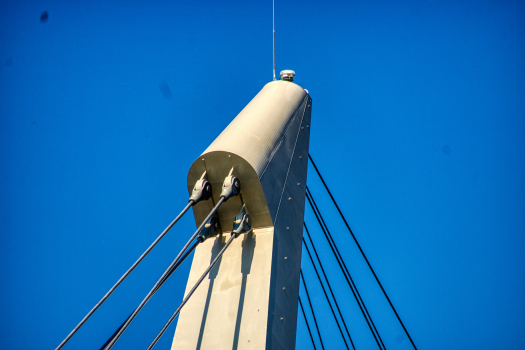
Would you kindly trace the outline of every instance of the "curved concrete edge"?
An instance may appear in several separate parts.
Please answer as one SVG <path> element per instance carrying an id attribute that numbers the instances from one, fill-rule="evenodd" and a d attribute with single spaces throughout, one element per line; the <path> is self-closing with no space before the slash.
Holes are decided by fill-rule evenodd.
<path id="1" fill-rule="evenodd" d="M 213 189 L 213 199 L 196 204 L 193 208 L 196 224 L 200 224 L 218 201 L 223 181 L 233 166 L 234 174 L 241 180 L 241 196 L 231 198 L 218 209 L 218 215 L 223 231 L 231 230 L 233 220 L 243 202 L 252 217 L 254 228 L 272 226 L 277 211 L 278 203 L 268 203 L 266 193 L 271 196 L 272 201 L 281 201 L 273 192 L 271 181 L 264 189 L 261 184 L 261 180 L 276 153 L 288 142 L 290 127 L 297 128 L 298 115 L 303 115 L 307 101 L 310 101 L 308 94 L 303 88 L 291 82 L 283 81 L 273 81 L 266 84 L 263 88 L 213 142 L 198 159 L 194 161 L 188 173 L 187 182 L 188 190 L 190 195 L 195 183 L 205 171 Z M 274 179 L 278 182 L 285 181 L 282 175 L 283 179 Z"/>
<path id="2" fill-rule="evenodd" d="M 273 81 L 265 85 L 262 89 L 210 145 L 203 154 L 215 151 L 222 151 L 231 152 L 238 155 L 251 164 L 258 175 L 260 177 L 270 161 L 273 153 L 286 132 L 296 112 L 304 102 L 307 92 L 302 88 L 294 83 L 283 81 Z"/>

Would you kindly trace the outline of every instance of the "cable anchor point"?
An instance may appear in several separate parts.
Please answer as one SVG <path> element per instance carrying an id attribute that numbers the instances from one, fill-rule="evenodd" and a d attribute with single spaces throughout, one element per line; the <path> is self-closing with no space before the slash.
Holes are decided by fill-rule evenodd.
<path id="1" fill-rule="evenodd" d="M 210 183 L 207 178 L 207 172 L 205 171 L 202 175 L 200 179 L 196 181 L 192 194 L 189 200 L 192 204 L 192 206 L 196 204 L 202 200 L 208 200 L 212 195 L 212 187 Z"/>
<path id="2" fill-rule="evenodd" d="M 241 234 L 246 233 L 252 230 L 252 220 L 250 215 L 246 212 L 246 208 L 244 204 L 241 208 L 241 209 L 237 215 L 236 216 L 233 225 L 233 229 L 231 235 L 236 237 L 236 238 Z"/>
<path id="3" fill-rule="evenodd" d="M 215 216 L 214 216 L 205 224 L 197 239 L 201 242 L 200 243 L 204 242 L 208 238 L 217 236 L 217 235 L 222 233 L 222 231 L 219 219 Z"/>
<path id="4" fill-rule="evenodd" d="M 233 172 L 234 168 L 232 167 L 228 175 L 225 179 L 223 183 L 222 190 L 220 197 L 225 199 L 223 200 L 226 201 L 230 198 L 234 196 L 236 196 L 240 194 L 241 186 L 240 180 L 235 176 L 234 177 Z"/>

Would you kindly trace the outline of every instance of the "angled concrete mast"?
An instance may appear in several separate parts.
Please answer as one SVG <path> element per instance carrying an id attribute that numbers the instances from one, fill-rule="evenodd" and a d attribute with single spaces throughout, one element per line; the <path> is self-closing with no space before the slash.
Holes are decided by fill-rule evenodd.
<path id="1" fill-rule="evenodd" d="M 282 71 L 281 79 L 267 84 L 192 165 L 188 174 L 188 189 L 191 193 L 194 183 L 205 173 L 213 188 L 213 199 L 199 203 L 193 207 L 196 222 L 199 226 L 218 200 L 223 180 L 230 171 L 241 181 L 241 195 L 230 199 L 219 208 L 218 214 L 223 234 L 205 241 L 196 248 L 186 289 L 186 294 L 224 245 L 231 232 L 235 216 L 243 204 L 253 220 L 252 231 L 235 240 L 181 311 L 171 349 L 183 350 L 208 349 L 220 350 L 243 349 L 295 349 L 302 231 L 304 213 L 311 109 L 311 99 L 308 92 L 293 82 L 294 71 Z"/>

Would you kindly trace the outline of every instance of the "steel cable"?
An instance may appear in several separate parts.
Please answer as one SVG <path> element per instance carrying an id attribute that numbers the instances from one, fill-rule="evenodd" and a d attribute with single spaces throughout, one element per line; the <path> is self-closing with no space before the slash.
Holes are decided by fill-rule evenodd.
<path id="1" fill-rule="evenodd" d="M 323 225 L 320 219 L 316 210 L 317 207 L 312 204 L 312 199 L 308 187 L 307 188 L 306 196 L 320 226 L 339 265 L 351 290 L 370 329 L 379 348 L 383 349 L 382 345 L 382 340 L 378 339 L 379 334 L 376 335 L 374 329 L 376 329 L 363 301 L 361 298 L 356 286 L 343 260 L 336 246 L 334 250 L 335 242 L 332 243 L 330 234 L 327 227 Z"/>
<path id="2" fill-rule="evenodd" d="M 184 255 L 178 262 L 168 273 L 168 274 L 160 284 L 157 289 L 158 290 L 167 280 L 184 261 L 193 251 L 200 242 L 201 241 L 197 241 L 193 246 L 188 249 Z M 112 335 L 100 349 L 100 350 L 104 350 L 107 346 L 115 337 L 122 328 L 130 318 L 133 313 L 128 316 L 128 317 Z"/>
<path id="3" fill-rule="evenodd" d="M 355 346 L 352 339 L 340 309 L 326 274 L 315 247 L 312 239 L 305 223 L 303 223 L 309 239 L 313 250 L 326 282 L 333 299 L 336 307 L 344 326 L 346 332 L 354 349 L 355 350 Z M 308 254 L 313 265 L 315 270 L 315 265 L 309 250 L 303 236 L 303 241 Z M 320 282 L 322 283 L 319 275 L 316 269 L 316 274 L 317 274 Z"/>
<path id="4" fill-rule="evenodd" d="M 226 244 L 218 254 L 213 261 L 205 271 L 183 300 L 183 301 L 176 310 L 147 349 L 149 350 L 152 349 L 178 314 L 182 308 L 186 303 L 209 272 L 215 265 L 222 256 L 225 251 L 236 237 L 234 233 L 232 235 Z"/>
<path id="5" fill-rule="evenodd" d="M 188 210 L 193 204 L 193 201 L 190 200 L 186 206 L 179 214 L 166 228 L 148 248 L 124 274 L 108 292 L 104 296 L 88 313 L 80 322 L 70 333 L 59 345 L 56 349 L 57 350 L 61 349 L 94 313 L 109 297 L 124 280 L 138 265 L 177 222 Z"/>
<path id="6" fill-rule="evenodd" d="M 405 326 L 397 312 L 394 306 L 383 287 L 365 254 L 358 242 L 354 234 L 346 220 L 344 216 L 336 202 L 318 169 L 315 164 L 310 154 L 309 153 L 309 158 L 311 162 L 329 195 L 345 224 L 352 237 L 360 251 L 368 266 L 375 278 L 382 291 L 395 314 L 403 329 L 410 341 L 413 347 L 417 350 L 417 348 L 414 343 Z"/>
<path id="7" fill-rule="evenodd" d="M 349 350 L 349 348 L 347 342 L 340 325 L 337 317 L 334 311 L 333 307 L 324 287 L 323 283 L 319 274 L 317 268 L 314 263 L 313 259 L 310 253 L 309 249 L 306 244 L 306 242 L 303 237 L 303 242 L 309 257 L 312 263 L 315 272 L 317 276 L 321 286 L 324 294 L 337 325 L 346 347 Z M 352 341 L 352 345 L 354 349 L 355 350 L 355 346 L 354 348 L 353 343 Z"/>
<path id="8" fill-rule="evenodd" d="M 317 331 L 321 345 L 322 349 L 325 350 L 324 346 L 319 329 L 317 321 L 315 315 L 314 311 L 309 295 L 308 291 L 303 274 L 301 268 L 300 272 L 300 276 L 304 286 L 307 297 L 312 313 L 312 314 Z"/>
<path id="9" fill-rule="evenodd" d="M 167 281 L 167 280 L 177 269 L 186 259 L 195 249 L 197 245 L 201 243 L 201 240 L 197 239 L 197 240 L 185 253 L 173 267 L 168 272 L 164 279 L 160 284 L 160 286 L 156 289 L 158 290 L 162 284 Z"/>
<path id="10" fill-rule="evenodd" d="M 387 350 L 378 331 L 371 317 L 361 296 L 354 281 L 353 280 L 345 263 L 341 255 L 333 237 L 332 236 L 312 195 L 308 188 L 306 188 L 312 202 L 314 207 L 317 212 L 322 223 L 328 234 L 328 238 L 331 242 L 334 248 L 336 253 L 339 257 L 339 259 L 347 273 L 359 299 L 370 322 L 383 348 L 383 349 Z"/>
<path id="11" fill-rule="evenodd" d="M 170 274 L 173 268 L 178 262 L 181 257 L 188 248 L 191 243 L 197 236 L 202 230 L 204 226 L 208 221 L 215 213 L 220 206 L 226 199 L 223 196 L 216 205 L 208 215 L 202 222 L 201 224 L 179 253 L 175 259 L 143 300 L 115 336 L 107 346 L 106 349 L 107 350 L 111 349 L 136 316 L 144 306 L 151 298 L 160 287 L 159 286 L 165 282 L 166 276 Z"/>
<path id="12" fill-rule="evenodd" d="M 316 350 L 316 346 L 313 338 L 309 324 L 305 313 L 304 308 L 302 304 L 300 296 L 299 295 L 298 299 L 301 310 L 308 330 L 309 335 L 313 345 L 314 349 L 315 350 Z"/>

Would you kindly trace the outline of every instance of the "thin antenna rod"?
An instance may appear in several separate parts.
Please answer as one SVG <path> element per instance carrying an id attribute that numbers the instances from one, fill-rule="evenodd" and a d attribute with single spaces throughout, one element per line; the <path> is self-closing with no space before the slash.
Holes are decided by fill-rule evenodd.
<path id="1" fill-rule="evenodd" d="M 275 0 L 273 0 L 273 78 L 274 82 L 276 80 L 275 67 Z"/>

